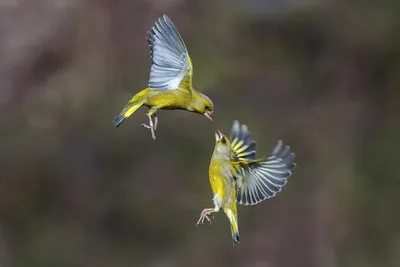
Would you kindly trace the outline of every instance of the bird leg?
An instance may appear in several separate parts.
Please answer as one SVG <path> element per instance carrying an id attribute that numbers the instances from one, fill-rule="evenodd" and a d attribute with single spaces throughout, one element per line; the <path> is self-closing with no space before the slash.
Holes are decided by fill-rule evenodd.
<path id="1" fill-rule="evenodd" d="M 211 224 L 211 219 L 209 217 L 214 211 L 215 213 L 215 209 L 213 208 L 207 208 L 205 209 L 204 209 L 201 213 L 200 217 L 196 224 L 196 226 L 201 223 L 202 224 L 203 224 L 205 219 Z"/>
<path id="2" fill-rule="evenodd" d="M 154 132 L 157 128 L 158 122 L 158 118 L 156 114 L 155 113 L 152 115 L 154 119 Z"/>
<path id="3" fill-rule="evenodd" d="M 151 137 L 154 139 L 156 139 L 155 132 L 156 127 L 158 122 L 158 119 L 155 115 L 156 114 L 147 114 L 147 115 L 149 119 L 149 125 L 147 125 L 143 123 L 142 124 L 143 127 L 150 129 L 151 133 Z M 153 116 L 155 116 L 156 120 L 155 118 L 155 123 L 154 125 L 152 120 Z"/>

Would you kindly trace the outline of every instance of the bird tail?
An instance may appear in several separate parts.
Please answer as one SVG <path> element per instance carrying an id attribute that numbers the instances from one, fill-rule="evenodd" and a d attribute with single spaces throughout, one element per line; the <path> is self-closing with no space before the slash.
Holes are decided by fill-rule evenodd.
<path id="1" fill-rule="evenodd" d="M 225 208 L 224 211 L 230 222 L 231 226 L 231 231 L 233 243 L 239 243 L 240 241 L 239 235 L 238 220 L 237 213 L 231 209 L 229 208 Z"/>
<path id="2" fill-rule="evenodd" d="M 143 95 L 142 97 L 141 91 L 139 94 L 135 95 L 123 109 L 113 120 L 113 122 L 117 128 L 118 127 L 121 126 L 126 118 L 130 117 L 134 112 L 144 104 Z"/>

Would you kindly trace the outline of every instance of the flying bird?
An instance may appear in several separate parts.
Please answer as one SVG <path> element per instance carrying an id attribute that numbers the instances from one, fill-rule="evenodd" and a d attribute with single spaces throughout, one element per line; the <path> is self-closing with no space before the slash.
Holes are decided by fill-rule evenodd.
<path id="1" fill-rule="evenodd" d="M 234 121 L 232 128 L 231 135 L 229 139 L 218 130 L 215 134 L 216 143 L 209 167 L 209 179 L 213 195 L 214 208 L 207 208 L 202 211 L 199 219 L 196 225 L 204 223 L 205 219 L 211 223 L 209 216 L 213 213 L 223 210 L 230 222 L 233 243 L 239 243 L 239 233 L 237 209 L 236 204 L 247 205 L 255 205 L 267 199 L 274 197 L 284 186 L 291 175 L 296 163 L 294 163 L 295 155 L 289 146 L 284 146 L 282 141 L 278 141 L 270 156 L 256 159 L 256 143 L 252 140 L 251 135 L 246 125 L 240 125 L 239 121 Z"/>
<path id="2" fill-rule="evenodd" d="M 146 128 L 150 129 L 152 139 L 156 138 L 155 133 L 158 123 L 158 118 L 155 113 L 159 110 L 171 110 L 180 109 L 205 115 L 209 120 L 213 121 L 214 109 L 214 105 L 210 98 L 193 88 L 192 84 L 193 70 L 192 62 L 182 38 L 172 21 L 166 15 L 162 15 L 155 23 L 155 24 L 148 33 L 147 39 L 150 49 L 151 66 L 148 87 L 136 94 L 113 120 L 114 124 L 118 127 L 140 107 L 145 106 L 149 108 L 147 115 L 149 119 L 149 124 L 141 124 Z"/>

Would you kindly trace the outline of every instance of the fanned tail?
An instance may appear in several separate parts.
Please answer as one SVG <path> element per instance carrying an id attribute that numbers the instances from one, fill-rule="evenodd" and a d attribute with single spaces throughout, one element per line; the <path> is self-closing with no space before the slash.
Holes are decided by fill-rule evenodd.
<path id="1" fill-rule="evenodd" d="M 236 214 L 231 210 L 233 209 L 225 208 L 224 211 L 230 222 L 231 227 L 231 231 L 233 243 L 239 243 L 240 241 L 239 231 L 238 227 L 238 223 L 237 214 Z"/>

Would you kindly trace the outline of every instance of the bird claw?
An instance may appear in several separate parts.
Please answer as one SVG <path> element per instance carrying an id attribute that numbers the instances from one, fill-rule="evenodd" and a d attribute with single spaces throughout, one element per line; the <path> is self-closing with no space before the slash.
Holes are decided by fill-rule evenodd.
<path id="1" fill-rule="evenodd" d="M 213 209 L 204 209 L 201 213 L 200 217 L 196 224 L 196 226 L 200 224 L 204 224 L 204 220 L 206 219 L 210 224 L 211 226 L 212 221 L 209 217 L 211 214 L 213 219 L 214 219 L 214 216 L 212 214 Z"/>

